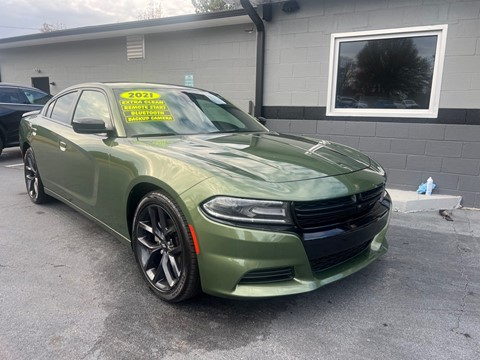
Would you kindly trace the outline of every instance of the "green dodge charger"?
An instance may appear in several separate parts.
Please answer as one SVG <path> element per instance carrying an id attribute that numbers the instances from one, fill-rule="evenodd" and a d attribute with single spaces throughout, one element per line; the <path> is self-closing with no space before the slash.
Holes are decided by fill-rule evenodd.
<path id="1" fill-rule="evenodd" d="M 25 180 L 30 199 L 37 204 L 56 198 L 74 208 L 130 244 L 143 277 L 154 292 L 165 301 L 179 302 L 202 292 L 223 297 L 259 298 L 307 292 L 347 276 L 363 268 L 387 251 L 386 234 L 391 211 L 391 200 L 385 189 L 386 175 L 381 166 L 373 160 L 351 148 L 331 142 L 273 132 L 217 94 L 193 88 L 145 83 L 87 83 L 68 88 L 51 99 L 42 110 L 25 114 L 20 125 L 20 144 L 24 158 Z"/>

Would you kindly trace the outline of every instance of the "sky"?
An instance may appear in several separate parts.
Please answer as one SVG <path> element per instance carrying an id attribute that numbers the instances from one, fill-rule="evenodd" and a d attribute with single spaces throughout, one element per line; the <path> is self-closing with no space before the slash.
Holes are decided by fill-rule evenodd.
<path id="1" fill-rule="evenodd" d="M 147 7 L 153 0 L 0 0 L 0 38 L 6 38 L 38 33 L 43 23 L 56 24 L 63 24 L 67 29 L 87 26 L 132 21 L 138 20 L 138 13 Z M 163 17 L 195 13 L 191 0 L 154 0 L 161 3 Z"/>

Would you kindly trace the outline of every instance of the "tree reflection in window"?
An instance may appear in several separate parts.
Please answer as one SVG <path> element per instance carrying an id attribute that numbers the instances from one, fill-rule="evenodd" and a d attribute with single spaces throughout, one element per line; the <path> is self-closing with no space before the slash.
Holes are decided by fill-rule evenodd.
<path id="1" fill-rule="evenodd" d="M 430 100 L 437 42 L 437 36 L 418 36 L 416 37 L 408 37 L 359 41 L 348 41 L 340 43 L 338 63 L 337 83 L 335 108 L 377 108 L 428 109 Z"/>

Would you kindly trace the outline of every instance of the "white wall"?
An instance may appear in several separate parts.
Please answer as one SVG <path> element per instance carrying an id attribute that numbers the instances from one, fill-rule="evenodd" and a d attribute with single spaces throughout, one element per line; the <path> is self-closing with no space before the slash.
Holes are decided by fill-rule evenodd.
<path id="1" fill-rule="evenodd" d="M 2 81 L 31 85 L 31 77 L 48 76 L 56 85 L 50 87 L 53 94 L 69 86 L 80 83 L 94 81 L 142 81 L 178 84 L 183 85 L 185 75 L 194 74 L 194 86 L 218 92 L 243 109 L 248 111 L 248 100 L 254 100 L 255 64 L 255 33 L 245 32 L 252 27 L 248 24 L 216 28 L 148 35 L 145 36 L 145 47 L 146 59 L 127 61 L 125 37 L 91 41 L 84 41 L 0 50 L 0 58 Z M 41 73 L 34 72 L 34 68 L 40 69 Z"/>

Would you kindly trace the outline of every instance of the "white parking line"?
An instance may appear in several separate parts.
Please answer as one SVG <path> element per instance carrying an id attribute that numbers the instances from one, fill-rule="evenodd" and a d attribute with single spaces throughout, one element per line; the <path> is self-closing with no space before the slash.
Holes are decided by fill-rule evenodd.
<path id="1" fill-rule="evenodd" d="M 23 167 L 25 165 L 22 163 L 18 164 L 6 165 L 4 166 L 8 168 Z"/>

